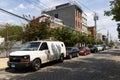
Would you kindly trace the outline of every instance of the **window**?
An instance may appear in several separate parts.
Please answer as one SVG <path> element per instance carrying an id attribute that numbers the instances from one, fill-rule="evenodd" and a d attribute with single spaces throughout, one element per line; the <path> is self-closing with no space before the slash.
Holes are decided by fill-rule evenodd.
<path id="1" fill-rule="evenodd" d="M 47 43 L 45 42 L 43 43 L 42 44 L 40 48 L 40 50 L 47 50 L 48 48 Z"/>
<path id="2" fill-rule="evenodd" d="M 76 22 L 76 28 L 78 24 L 77 23 L 77 19 Z"/>
<path id="3" fill-rule="evenodd" d="M 23 44 L 20 50 L 25 51 L 34 51 L 38 50 L 38 48 L 41 43 L 42 42 L 28 42 L 24 44 Z"/>
<path id="4" fill-rule="evenodd" d="M 58 14 L 55 14 L 54 17 L 57 18 L 58 18 Z"/>

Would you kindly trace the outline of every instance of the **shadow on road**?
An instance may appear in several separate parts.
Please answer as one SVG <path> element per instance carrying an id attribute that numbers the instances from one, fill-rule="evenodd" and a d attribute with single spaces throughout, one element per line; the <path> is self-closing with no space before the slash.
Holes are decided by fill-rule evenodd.
<path id="1" fill-rule="evenodd" d="M 36 72 L 34 71 L 33 71 L 31 67 L 27 67 L 29 68 L 17 69 L 16 70 L 14 69 L 6 68 L 5 71 L 8 72 L 18 74 L 25 73 Z M 58 63 L 58 61 L 54 61 L 52 62 L 51 62 L 44 64 L 41 65 L 41 69 L 45 67 L 53 66 Z"/>
<path id="2" fill-rule="evenodd" d="M 67 61 L 61 64 L 57 64 L 53 62 L 51 67 L 51 64 L 50 66 L 48 65 L 44 67 L 40 70 L 26 75 L 13 76 L 10 80 L 119 80 L 120 78 L 120 62 L 116 62 L 112 60 L 103 59 L 89 58 L 84 59 L 79 58 L 75 59 L 70 60 L 72 61 Z"/>
<path id="3" fill-rule="evenodd" d="M 120 56 L 120 50 L 108 50 L 107 52 L 105 51 L 99 53 L 105 54 L 109 54 L 115 56 Z"/>

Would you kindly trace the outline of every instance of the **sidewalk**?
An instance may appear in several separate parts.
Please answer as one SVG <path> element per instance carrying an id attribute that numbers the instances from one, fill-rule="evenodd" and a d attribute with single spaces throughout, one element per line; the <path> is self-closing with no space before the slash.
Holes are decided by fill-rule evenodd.
<path id="1" fill-rule="evenodd" d="M 0 70 L 3 70 L 8 67 L 7 64 L 8 58 L 0 58 Z"/>

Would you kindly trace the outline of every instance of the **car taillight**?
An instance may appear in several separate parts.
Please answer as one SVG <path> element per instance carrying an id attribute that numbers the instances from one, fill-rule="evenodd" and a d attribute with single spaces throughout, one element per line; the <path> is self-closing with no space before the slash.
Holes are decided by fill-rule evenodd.
<path id="1" fill-rule="evenodd" d="M 80 52 L 84 52 L 82 49 Z"/>

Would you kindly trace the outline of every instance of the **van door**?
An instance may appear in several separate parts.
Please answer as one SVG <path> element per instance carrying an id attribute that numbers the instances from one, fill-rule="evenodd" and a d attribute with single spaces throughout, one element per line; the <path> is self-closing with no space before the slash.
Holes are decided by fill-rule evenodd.
<path id="1" fill-rule="evenodd" d="M 53 43 L 52 42 L 51 47 L 53 55 L 53 59 L 55 60 L 59 59 L 60 54 L 61 50 L 61 48 L 59 44 Z"/>
<path id="2" fill-rule="evenodd" d="M 46 42 L 44 42 L 41 44 L 40 51 L 42 51 L 42 58 L 44 62 L 48 62 L 49 60 L 50 54 L 50 50 L 49 52 L 48 46 Z"/>

